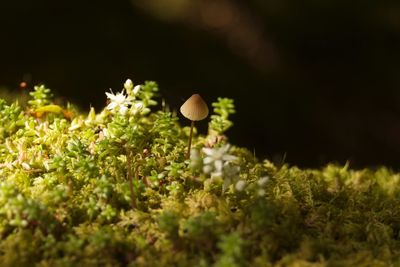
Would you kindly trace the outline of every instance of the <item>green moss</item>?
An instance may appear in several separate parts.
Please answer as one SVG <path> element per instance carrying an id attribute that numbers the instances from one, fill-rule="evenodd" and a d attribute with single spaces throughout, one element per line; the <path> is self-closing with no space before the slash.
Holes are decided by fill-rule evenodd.
<path id="1" fill-rule="evenodd" d="M 346 166 L 329 165 L 319 170 L 304 170 L 286 165 L 276 166 L 267 160 L 256 159 L 247 149 L 230 145 L 224 133 L 232 124 L 228 116 L 235 112 L 232 100 L 221 98 L 212 105 L 215 109 L 209 123 L 210 128 L 207 136 L 195 134 L 191 159 L 184 159 L 188 137 L 187 127 L 180 126 L 176 114 L 164 106 L 159 111 L 151 111 L 158 89 L 156 83 L 150 82 L 134 87 L 132 82 L 126 81 L 123 92 L 115 95 L 108 94 L 110 101 L 107 107 L 97 114 L 92 108 L 88 115 L 81 114 L 71 106 L 64 107 L 53 103 L 50 90 L 43 86 L 36 87 L 25 106 L 0 100 L 0 266 L 260 266 L 398 266 L 400 262 L 400 175 L 386 168 L 353 170 Z"/>

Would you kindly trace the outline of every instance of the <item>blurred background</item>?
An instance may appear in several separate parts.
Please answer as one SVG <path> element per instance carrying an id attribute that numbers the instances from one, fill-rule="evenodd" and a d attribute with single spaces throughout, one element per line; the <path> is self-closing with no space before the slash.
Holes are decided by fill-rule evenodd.
<path id="1" fill-rule="evenodd" d="M 220 96 L 235 98 L 237 113 L 233 118 L 235 125 L 228 133 L 232 143 L 247 147 L 259 157 L 303 167 L 319 167 L 328 162 L 344 163 L 349 160 L 351 166 L 357 168 L 385 165 L 399 170 L 400 159 L 400 1 L 292 0 L 147 0 L 47 1 L 9 0 L 0 2 L 0 87 L 17 92 L 21 81 L 27 82 L 29 86 L 43 82 L 58 95 L 78 104 L 86 111 L 91 105 L 99 109 L 104 106 L 106 99 L 104 92 L 113 87 L 114 92 L 120 90 L 127 77 L 138 83 L 152 79 L 159 83 L 162 96 L 175 110 L 193 93 L 198 92 L 210 103 Z"/>

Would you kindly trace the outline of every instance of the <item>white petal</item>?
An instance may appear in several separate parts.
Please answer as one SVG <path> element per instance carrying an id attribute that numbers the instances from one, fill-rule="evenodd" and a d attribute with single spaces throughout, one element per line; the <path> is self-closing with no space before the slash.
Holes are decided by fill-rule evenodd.
<path id="1" fill-rule="evenodd" d="M 107 107 L 108 110 L 112 110 L 116 108 L 115 107 L 118 105 L 114 102 L 111 102 Z"/>
<path id="2" fill-rule="evenodd" d="M 234 161 L 238 158 L 237 157 L 227 154 L 222 156 L 222 160 L 227 161 Z"/>
<path id="3" fill-rule="evenodd" d="M 209 164 L 213 162 L 213 158 L 211 157 L 205 157 L 203 161 L 205 165 L 206 164 Z"/>
<path id="4" fill-rule="evenodd" d="M 223 167 L 223 162 L 220 160 L 216 160 L 214 163 L 215 167 L 218 172 L 221 172 Z"/>
<path id="5" fill-rule="evenodd" d="M 221 152 L 225 153 L 229 151 L 230 145 L 228 144 L 222 147 L 221 148 Z"/>
<path id="6" fill-rule="evenodd" d="M 125 102 L 126 98 L 122 93 L 118 93 L 115 99 L 114 100 L 115 102 L 119 104 L 123 104 Z"/>
<path id="7" fill-rule="evenodd" d="M 211 172 L 213 168 L 209 165 L 207 165 L 203 167 L 203 172 L 206 173 L 206 174 Z"/>
<path id="8" fill-rule="evenodd" d="M 106 93 L 107 98 L 109 98 L 111 100 L 115 100 L 116 96 L 114 94 L 106 92 L 105 95 Z"/>
<path id="9" fill-rule="evenodd" d="M 211 156 L 214 154 L 214 149 L 210 148 L 204 148 L 202 149 L 203 151 L 206 155 Z"/>
<path id="10" fill-rule="evenodd" d="M 125 115 L 128 109 L 126 106 L 120 106 L 120 111 L 119 109 L 120 114 Z"/>

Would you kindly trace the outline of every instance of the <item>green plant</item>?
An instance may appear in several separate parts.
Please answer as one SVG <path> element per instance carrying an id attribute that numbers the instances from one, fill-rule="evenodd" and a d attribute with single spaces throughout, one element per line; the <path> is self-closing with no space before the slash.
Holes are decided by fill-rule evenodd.
<path id="1" fill-rule="evenodd" d="M 400 206 L 400 175 L 386 168 L 356 170 L 331 164 L 321 169 L 304 170 L 285 164 L 279 167 L 267 160 L 258 160 L 248 150 L 229 143 L 223 135 L 232 124 L 229 117 L 234 111 L 233 101 L 221 98 L 215 103 L 208 136 L 194 134 L 190 160 L 186 160 L 188 130 L 180 125 L 177 115 L 167 109 L 154 110 L 158 89 L 154 81 L 134 86 L 133 81 L 127 80 L 121 93 L 107 93 L 110 103 L 98 113 L 92 107 L 86 115 L 78 112 L 70 105 L 65 107 L 52 102 L 50 90 L 44 86 L 36 87 L 27 106 L 0 100 L 0 243 L 0 266 L 352 266 L 397 266 L 400 262 L 400 212 L 396 207 Z"/>
<path id="2" fill-rule="evenodd" d="M 229 116 L 235 113 L 234 101 L 232 99 L 226 98 L 218 98 L 217 102 L 212 103 L 212 105 L 214 109 L 214 113 L 211 117 L 211 120 L 209 125 L 209 129 L 212 133 L 213 131 L 217 134 L 220 135 L 226 132 L 229 128 L 233 126 L 233 122 L 229 120 Z"/>

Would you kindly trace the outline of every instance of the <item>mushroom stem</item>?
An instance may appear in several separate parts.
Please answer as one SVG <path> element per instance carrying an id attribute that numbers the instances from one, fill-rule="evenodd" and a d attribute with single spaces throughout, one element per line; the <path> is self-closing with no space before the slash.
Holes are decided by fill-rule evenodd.
<path id="1" fill-rule="evenodd" d="M 194 125 L 194 121 L 192 121 L 191 124 L 190 133 L 189 138 L 188 149 L 186 157 L 186 159 L 189 159 L 190 157 L 191 148 L 192 138 Z"/>
<path id="2" fill-rule="evenodd" d="M 205 119 L 208 115 L 209 110 L 208 109 L 207 105 L 204 101 L 199 94 L 194 94 L 181 106 L 180 110 L 183 116 L 185 117 L 191 121 L 191 126 L 189 139 L 188 150 L 186 155 L 186 159 L 190 158 L 191 145 L 194 125 L 194 121 L 199 121 Z"/>

